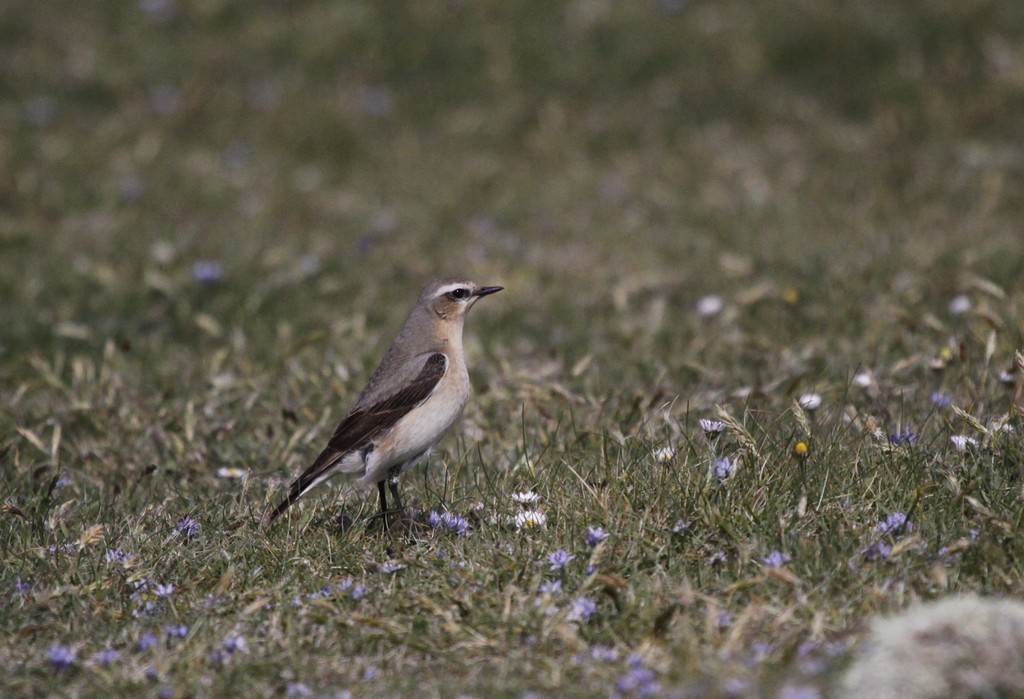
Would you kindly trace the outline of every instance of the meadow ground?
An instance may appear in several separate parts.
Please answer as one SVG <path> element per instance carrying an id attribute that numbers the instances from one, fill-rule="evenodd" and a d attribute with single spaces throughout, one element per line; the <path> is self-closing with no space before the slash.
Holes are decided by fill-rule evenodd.
<path id="1" fill-rule="evenodd" d="M 136 2 L 3 3 L 0 16 L 0 692 L 6 696 L 779 696 L 828 696 L 871 619 L 917 601 L 966 592 L 1010 597 L 1024 594 L 1024 496 L 1020 350 L 1024 345 L 1024 5 L 996 1 L 819 3 L 808 0 L 466 3 L 143 0 Z M 264 505 L 313 458 L 366 378 L 427 278 L 455 272 L 507 289 L 473 310 L 466 331 L 475 398 L 431 462 L 404 477 L 404 494 L 425 525 L 410 540 L 382 538 L 372 518 L 376 497 L 341 485 L 312 495 L 269 532 L 256 525 Z"/>

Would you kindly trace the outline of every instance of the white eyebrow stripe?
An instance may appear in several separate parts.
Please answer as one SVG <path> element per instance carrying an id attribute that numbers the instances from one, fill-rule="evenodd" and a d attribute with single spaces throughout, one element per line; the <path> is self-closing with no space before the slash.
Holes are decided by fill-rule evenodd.
<path id="1" fill-rule="evenodd" d="M 460 288 L 464 289 L 471 290 L 470 285 L 464 282 L 456 282 L 454 283 L 448 284 L 439 288 L 435 294 L 436 298 Z"/>

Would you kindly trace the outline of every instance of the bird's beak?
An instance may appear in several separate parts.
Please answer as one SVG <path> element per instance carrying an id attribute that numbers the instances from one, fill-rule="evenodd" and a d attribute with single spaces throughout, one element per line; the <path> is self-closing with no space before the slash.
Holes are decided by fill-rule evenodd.
<path id="1" fill-rule="evenodd" d="M 475 296 L 480 297 L 492 294 L 497 292 L 503 290 L 504 287 L 498 286 L 486 286 L 480 288 L 476 291 Z"/>

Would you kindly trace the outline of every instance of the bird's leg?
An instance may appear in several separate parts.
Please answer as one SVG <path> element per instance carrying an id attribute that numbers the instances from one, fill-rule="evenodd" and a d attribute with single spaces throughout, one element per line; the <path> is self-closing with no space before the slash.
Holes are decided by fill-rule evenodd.
<path id="1" fill-rule="evenodd" d="M 408 527 L 408 522 L 404 506 L 400 498 L 398 490 L 398 476 L 401 470 L 401 467 L 393 467 L 389 472 L 388 485 L 392 496 L 393 502 L 399 514 L 403 527 Z"/>
<path id="2" fill-rule="evenodd" d="M 388 522 L 388 513 L 386 495 L 385 480 L 378 481 L 378 486 L 380 506 L 380 515 L 382 519 L 384 532 L 389 530 Z"/>

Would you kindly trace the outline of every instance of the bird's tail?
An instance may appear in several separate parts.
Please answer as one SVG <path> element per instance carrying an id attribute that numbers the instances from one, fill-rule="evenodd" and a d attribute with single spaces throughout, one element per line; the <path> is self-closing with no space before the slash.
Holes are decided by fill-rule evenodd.
<path id="1" fill-rule="evenodd" d="M 264 527 L 269 526 L 297 500 L 310 490 L 326 480 L 333 475 L 340 453 L 328 448 L 323 451 L 316 461 L 291 484 L 287 496 L 273 509 L 268 508 L 261 520 Z"/>
<path id="2" fill-rule="evenodd" d="M 262 526 L 268 527 L 282 514 L 289 508 L 294 501 L 301 497 L 302 492 L 299 488 L 298 480 L 291 488 L 287 496 L 273 509 L 267 508 L 262 519 Z"/>

